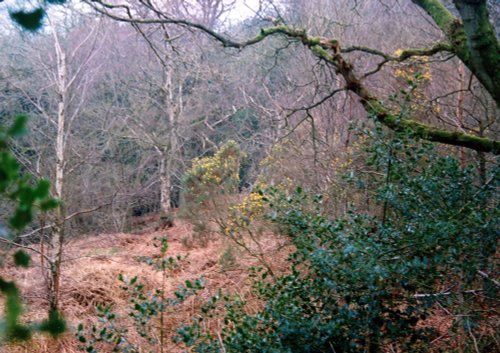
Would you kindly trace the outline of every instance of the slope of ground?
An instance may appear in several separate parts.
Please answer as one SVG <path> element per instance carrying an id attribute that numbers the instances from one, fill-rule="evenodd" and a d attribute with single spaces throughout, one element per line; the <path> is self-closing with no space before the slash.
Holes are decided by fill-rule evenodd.
<path id="1" fill-rule="evenodd" d="M 36 335 L 32 341 L 0 348 L 4 353 L 69 353 L 78 352 L 78 343 L 74 334 L 78 324 L 83 323 L 88 326 L 96 321 L 95 310 L 96 306 L 113 306 L 119 315 L 128 305 L 126 293 L 120 288 L 119 273 L 129 277 L 137 276 L 147 289 L 153 290 L 161 286 L 161 274 L 151 267 L 137 260 L 137 256 L 151 256 L 158 253 L 158 248 L 152 246 L 155 238 L 167 236 L 169 244 L 168 255 L 173 256 L 182 255 L 187 257 L 179 268 L 169 275 L 166 285 L 167 293 L 171 296 L 176 289 L 187 280 L 203 277 L 205 284 L 205 289 L 184 303 L 167 312 L 165 329 L 170 337 L 181 323 L 188 323 L 202 303 L 216 293 L 219 288 L 229 293 L 237 293 L 242 297 L 251 301 L 248 310 L 252 310 L 252 296 L 247 268 L 251 266 L 259 265 L 255 259 L 233 248 L 233 254 L 236 258 L 234 262 L 220 261 L 221 256 L 230 244 L 224 239 L 211 239 L 205 246 L 188 249 L 183 240 L 191 235 L 191 227 L 188 223 L 177 221 L 175 226 L 167 230 L 140 234 L 105 234 L 82 238 L 70 242 L 66 248 L 66 259 L 63 267 L 61 301 L 62 310 L 71 330 L 61 339 L 55 340 L 43 335 Z M 5 275 L 16 280 L 22 291 L 23 299 L 26 304 L 25 321 L 30 322 L 39 322 L 45 318 L 47 309 L 43 277 L 39 269 L 40 262 L 35 259 L 34 264 L 29 270 L 23 270 L 8 266 L 2 268 Z M 286 249 L 276 253 L 276 242 L 273 236 L 263 237 L 262 246 L 272 259 L 273 265 L 278 272 L 285 268 Z M 220 317 L 207 322 L 207 329 L 215 333 L 220 330 Z M 164 351 L 171 352 L 180 352 L 183 348 L 170 342 Z M 255 299 L 255 310 L 260 305 Z"/>

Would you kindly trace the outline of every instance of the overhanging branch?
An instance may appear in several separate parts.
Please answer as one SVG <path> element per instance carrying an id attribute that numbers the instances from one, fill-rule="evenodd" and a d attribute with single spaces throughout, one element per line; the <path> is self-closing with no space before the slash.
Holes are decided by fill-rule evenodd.
<path id="1" fill-rule="evenodd" d="M 393 130 L 408 130 L 415 135 L 423 139 L 450 145 L 469 148 L 477 151 L 500 154 L 500 141 L 461 132 L 435 128 L 429 125 L 410 119 L 401 119 L 382 104 L 380 99 L 369 91 L 355 74 L 351 63 L 343 58 L 339 42 L 334 39 L 308 36 L 305 31 L 296 29 L 280 24 L 262 29 L 258 35 L 245 41 L 238 42 L 228 38 L 203 25 L 182 19 L 171 18 L 166 15 L 152 19 L 141 19 L 133 18 L 132 13 L 126 5 L 114 5 L 106 3 L 101 0 L 84 0 L 98 11 L 118 21 L 133 23 L 154 24 L 171 24 L 198 29 L 219 42 L 225 47 L 241 49 L 258 43 L 271 36 L 280 35 L 300 41 L 304 46 L 308 47 L 315 56 L 333 66 L 344 79 L 346 84 L 346 89 L 358 95 L 363 106 L 368 113 Z M 372 49 L 360 47 L 346 48 L 344 52 L 359 50 L 383 57 L 387 61 L 401 61 L 413 56 L 432 55 L 440 51 L 452 51 L 460 57 L 467 66 L 468 55 L 464 51 L 464 30 L 456 26 L 456 20 L 438 0 L 412 0 L 432 15 L 436 23 L 447 33 L 453 33 L 453 41 L 449 41 L 452 44 L 440 43 L 429 49 L 412 49 L 404 51 L 398 56 L 391 56 Z M 121 16 L 111 13 L 112 9 L 119 9 L 125 11 L 126 17 Z"/>

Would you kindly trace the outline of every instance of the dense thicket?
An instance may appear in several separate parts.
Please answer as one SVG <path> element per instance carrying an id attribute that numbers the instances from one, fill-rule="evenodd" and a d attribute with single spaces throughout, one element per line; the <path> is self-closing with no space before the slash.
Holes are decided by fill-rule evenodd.
<path id="1" fill-rule="evenodd" d="M 499 290 L 498 283 L 484 275 L 495 272 L 496 264 L 492 261 L 498 239 L 498 170 L 492 169 L 483 185 L 478 178 L 475 166 L 461 167 L 458 160 L 450 156 L 441 156 L 429 145 L 400 134 L 389 136 L 378 130 L 370 136 L 363 173 L 345 174 L 352 195 L 369 193 L 364 202 L 372 203 L 378 214 L 369 213 L 352 204 L 346 215 L 340 218 L 332 218 L 323 195 L 299 188 L 292 192 L 273 187 L 259 191 L 268 207 L 266 216 L 290 237 L 295 249 L 290 256 L 290 273 L 270 281 L 266 270 L 254 284 L 256 291 L 265 304 L 260 312 L 250 315 L 245 313 L 244 302 L 228 302 L 223 334 L 224 350 L 231 352 L 361 352 L 379 352 L 388 349 L 407 352 L 425 352 L 442 349 L 471 349 L 475 344 L 477 351 L 496 350 L 495 336 L 486 333 L 498 330 L 494 306 Z M 198 331 L 203 321 L 201 316 L 194 326 L 181 330 L 181 337 L 200 352 L 223 352 L 217 340 L 211 341 Z M 445 334 L 432 323 L 438 312 L 454 313 L 458 317 Z M 474 342 L 462 343 L 464 336 L 475 337 Z"/>

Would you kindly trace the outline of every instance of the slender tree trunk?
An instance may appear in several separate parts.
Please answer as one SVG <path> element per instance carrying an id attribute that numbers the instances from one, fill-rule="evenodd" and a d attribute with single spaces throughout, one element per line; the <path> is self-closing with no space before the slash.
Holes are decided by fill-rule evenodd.
<path id="1" fill-rule="evenodd" d="M 459 129 L 463 131 L 464 123 L 464 117 L 463 113 L 464 109 L 463 104 L 464 106 L 464 97 L 465 81 L 464 83 L 465 78 L 464 65 L 460 62 L 458 67 L 459 79 L 459 89 L 458 93 L 457 100 L 456 116 L 458 121 Z M 466 168 L 467 164 L 467 157 L 465 148 L 460 148 L 460 158 L 462 169 Z"/>
<path id="2" fill-rule="evenodd" d="M 161 228 L 169 227 L 173 225 L 172 205 L 171 200 L 171 191 L 172 187 L 171 183 L 172 163 L 170 153 L 167 151 L 161 154 L 160 157 L 160 200 L 161 211 L 160 212 L 160 224 L 159 224 Z"/>
<path id="3" fill-rule="evenodd" d="M 66 117 L 68 72 L 65 53 L 60 44 L 55 28 L 53 30 L 54 35 L 57 63 L 57 88 L 59 97 L 57 119 L 56 154 L 56 161 L 54 191 L 55 199 L 63 200 L 64 182 L 65 158 L 64 154 L 65 148 L 65 129 Z M 50 273 L 49 282 L 49 306 L 51 311 L 59 309 L 59 300 L 61 269 L 61 264 L 63 253 L 63 245 L 65 233 L 65 212 L 64 205 L 61 203 L 55 212 L 54 226 L 52 230 L 50 262 L 49 269 Z"/>
<path id="4" fill-rule="evenodd" d="M 160 224 L 161 228 L 169 227 L 173 225 L 172 199 L 171 198 L 172 186 L 171 179 L 174 172 L 175 162 L 178 151 L 178 117 L 180 108 L 176 109 L 176 107 L 182 107 L 182 101 L 177 105 L 175 101 L 175 96 L 173 91 L 172 78 L 172 68 L 168 65 L 164 65 L 165 75 L 165 81 L 164 85 L 165 103 L 167 106 L 167 124 L 169 128 L 167 138 L 167 147 L 161 149 L 160 158 L 160 197 L 161 201 Z"/>

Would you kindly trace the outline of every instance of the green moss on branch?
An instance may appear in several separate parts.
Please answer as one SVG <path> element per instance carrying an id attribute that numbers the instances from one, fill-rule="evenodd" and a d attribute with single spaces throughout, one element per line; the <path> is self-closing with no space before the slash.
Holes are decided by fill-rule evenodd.
<path id="1" fill-rule="evenodd" d="M 354 73 L 352 65 L 342 57 L 338 40 L 316 37 L 309 37 L 304 31 L 292 29 L 281 25 L 262 30 L 261 36 L 266 36 L 278 33 L 300 40 L 303 44 L 310 48 L 312 53 L 319 58 L 333 65 L 346 82 L 346 88 L 359 96 L 364 107 L 369 114 L 376 117 L 382 123 L 395 131 L 408 130 L 416 136 L 430 141 L 473 149 L 477 151 L 500 154 L 500 142 L 495 140 L 455 131 L 440 129 L 409 119 L 400 118 L 393 114 L 381 103 L 379 99 L 368 90 Z M 404 51 L 397 60 L 401 60 L 413 56 L 432 55 L 440 51 L 451 50 L 451 46 L 445 43 L 440 43 L 429 49 L 412 49 Z M 443 25 L 449 26 L 454 18 L 449 16 L 444 11 L 440 20 Z M 424 2 L 435 3 L 435 1 L 422 1 Z M 438 7 L 439 12 L 443 10 Z"/>
<path id="2" fill-rule="evenodd" d="M 456 146 L 469 148 L 478 151 L 496 154 L 500 154 L 500 141 L 482 137 L 457 131 L 453 131 L 436 128 L 426 124 L 410 119 L 401 118 L 391 113 L 379 101 L 373 100 L 362 102 L 366 110 L 383 124 L 395 131 L 408 131 L 420 138 L 430 141 Z"/>
<path id="3" fill-rule="evenodd" d="M 492 96 L 499 107 L 500 105 L 500 46 L 492 24 L 489 18 L 486 0 L 478 0 L 474 1 L 466 0 L 454 0 L 454 3 L 460 15 L 462 22 L 450 13 L 439 0 L 411 0 L 428 13 L 441 30 L 443 31 L 453 48 L 453 51 L 474 74 Z"/>

